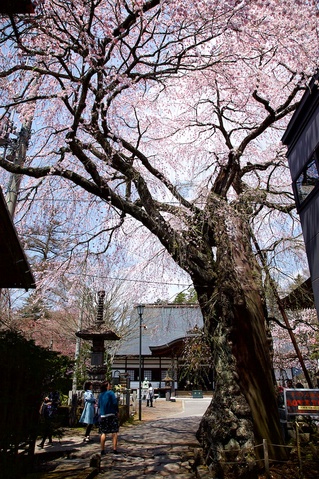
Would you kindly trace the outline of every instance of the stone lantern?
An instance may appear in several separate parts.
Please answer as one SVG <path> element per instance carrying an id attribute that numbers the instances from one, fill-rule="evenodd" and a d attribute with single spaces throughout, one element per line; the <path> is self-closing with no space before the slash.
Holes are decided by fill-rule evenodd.
<path id="1" fill-rule="evenodd" d="M 172 382 L 173 380 L 167 373 L 165 377 L 163 380 L 165 383 L 165 387 L 170 387 L 172 386 Z"/>
<path id="2" fill-rule="evenodd" d="M 171 397 L 172 388 L 173 378 L 170 377 L 167 373 L 163 380 L 165 384 L 165 388 L 166 392 L 165 393 L 166 401 L 169 401 Z"/>
<path id="3" fill-rule="evenodd" d="M 105 342 L 106 340 L 110 341 L 119 340 L 120 338 L 115 332 L 105 327 L 105 323 L 103 319 L 103 315 L 105 291 L 98 291 L 98 309 L 96 321 L 92 326 L 84 330 L 78 331 L 75 335 L 82 339 L 92 341 L 91 356 L 91 364 L 87 371 L 88 372 L 89 380 L 93 383 L 94 391 L 99 391 L 101 383 L 107 378 L 105 378 L 107 367 L 104 362 L 105 354 Z"/>

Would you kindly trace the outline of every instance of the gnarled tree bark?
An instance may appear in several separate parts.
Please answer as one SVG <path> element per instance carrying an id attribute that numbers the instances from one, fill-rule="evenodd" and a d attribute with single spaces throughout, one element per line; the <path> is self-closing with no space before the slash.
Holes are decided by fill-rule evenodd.
<path id="1" fill-rule="evenodd" d="M 266 318 L 266 310 L 262 291 L 261 272 L 252 249 L 248 223 L 245 218 L 234 210 L 230 219 L 230 207 L 215 212 L 219 218 L 218 227 L 219 233 L 216 237 L 219 254 L 216 260 L 216 275 L 214 285 L 209 292 L 199 285 L 198 278 L 193 280 L 205 320 L 205 327 L 214 352 L 215 382 L 215 392 L 212 401 L 201 422 L 197 435 L 204 448 L 208 462 L 218 477 L 236 478 L 243 477 L 255 477 L 258 466 L 257 459 L 263 458 L 262 443 L 263 439 L 267 439 L 270 455 L 274 459 L 282 459 L 286 457 L 285 449 L 279 445 L 283 443 L 280 427 L 276 398 L 274 390 L 275 384 L 270 351 L 270 339 Z"/>

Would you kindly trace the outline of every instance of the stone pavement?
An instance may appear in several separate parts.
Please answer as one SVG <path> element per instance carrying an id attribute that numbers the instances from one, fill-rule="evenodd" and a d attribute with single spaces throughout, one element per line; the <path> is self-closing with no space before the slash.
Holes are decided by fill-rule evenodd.
<path id="1" fill-rule="evenodd" d="M 83 443 L 84 428 L 67 429 L 60 442 L 54 440 L 52 445 L 45 446 L 42 450 L 37 448 L 36 455 L 38 466 L 38 472 L 28 475 L 25 479 L 89 479 L 95 477 L 99 479 L 127 479 L 150 478 L 155 476 L 180 479 L 205 479 L 210 477 L 206 468 L 200 464 L 201 449 L 195 435 L 201 415 L 191 416 L 185 415 L 185 400 L 179 399 L 174 402 L 158 399 L 155 403 L 153 408 L 147 408 L 143 403 L 142 410 L 142 421 L 135 420 L 132 424 L 128 423 L 120 428 L 118 448 L 119 455 L 113 455 L 111 448 L 111 437 L 107 437 L 106 448 L 106 455 L 100 456 L 99 436 L 96 428 L 91 434 L 92 440 L 88 443 Z M 194 399 L 198 407 L 204 411 L 208 404 L 208 400 Z"/>

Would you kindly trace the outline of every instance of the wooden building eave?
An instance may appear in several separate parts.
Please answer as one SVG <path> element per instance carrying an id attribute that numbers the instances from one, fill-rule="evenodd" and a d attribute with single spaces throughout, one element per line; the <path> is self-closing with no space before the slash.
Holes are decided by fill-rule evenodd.
<path id="1" fill-rule="evenodd" d="M 1 0 L 0 9 L 0 15 L 26 14 L 30 14 L 35 12 L 34 2 L 30 0 Z"/>
<path id="2" fill-rule="evenodd" d="M 6 202 L 0 187 L 0 288 L 23 288 L 27 290 L 35 287 L 35 281 L 17 233 L 6 205 Z"/>

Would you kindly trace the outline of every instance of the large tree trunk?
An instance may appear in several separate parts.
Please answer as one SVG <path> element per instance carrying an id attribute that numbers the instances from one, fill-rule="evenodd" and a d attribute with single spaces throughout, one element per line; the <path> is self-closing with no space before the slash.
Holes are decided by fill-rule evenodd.
<path id="1" fill-rule="evenodd" d="M 219 239 L 215 288 L 210 293 L 200 287 L 199 282 L 194 281 L 208 334 L 211 339 L 215 359 L 214 364 L 216 376 L 214 397 L 202 420 L 197 435 L 204 448 L 208 462 L 218 478 L 255 477 L 260 461 L 255 461 L 263 457 L 262 440 L 267 439 L 271 459 L 282 459 L 285 455 L 285 449 L 281 447 L 282 441 L 274 383 L 274 378 L 270 353 L 270 340 L 267 326 L 265 308 L 261 291 L 261 280 L 260 271 L 251 247 L 247 226 L 242 217 L 232 218 L 230 229 L 225 219 L 223 228 L 219 225 Z"/>

